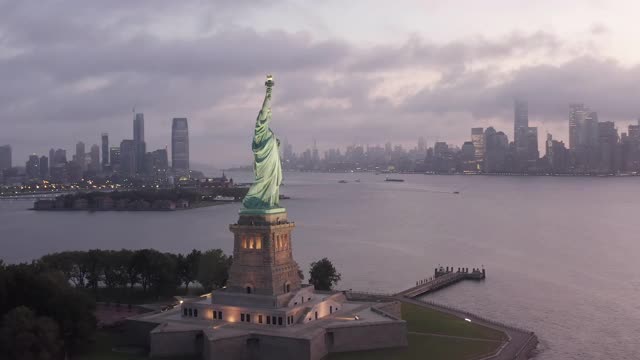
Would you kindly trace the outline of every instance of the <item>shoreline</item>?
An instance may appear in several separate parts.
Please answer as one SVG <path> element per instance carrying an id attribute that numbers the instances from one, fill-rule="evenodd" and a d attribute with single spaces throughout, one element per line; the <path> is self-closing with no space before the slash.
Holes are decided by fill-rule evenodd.
<path id="1" fill-rule="evenodd" d="M 240 202 L 238 201 L 221 201 L 219 202 L 215 202 L 203 204 L 199 204 L 194 206 L 186 207 L 177 207 L 172 209 L 164 208 L 144 208 L 140 209 L 130 208 L 117 209 L 117 208 L 102 209 L 98 208 L 44 208 L 43 209 L 31 208 L 27 209 L 31 211 L 54 212 L 67 212 L 65 211 L 74 212 L 168 212 L 183 211 L 195 209 L 229 204 L 231 203 Z"/>

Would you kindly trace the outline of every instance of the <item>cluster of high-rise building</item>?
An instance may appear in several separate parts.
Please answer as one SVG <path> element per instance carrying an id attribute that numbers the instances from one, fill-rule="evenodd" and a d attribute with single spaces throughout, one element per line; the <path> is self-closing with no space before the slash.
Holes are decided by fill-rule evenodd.
<path id="1" fill-rule="evenodd" d="M 83 179 L 104 178 L 108 177 L 116 180 L 133 179 L 139 179 L 153 181 L 167 181 L 170 176 L 189 177 L 189 155 L 188 122 L 186 118 L 173 118 L 171 141 L 172 146 L 171 163 L 170 169 L 167 149 L 159 149 L 151 151 L 147 151 L 144 128 L 144 117 L 143 113 L 136 113 L 133 122 L 133 139 L 123 139 L 118 146 L 110 146 L 108 133 L 101 133 L 101 146 L 94 144 L 87 150 L 84 142 L 78 142 L 71 159 L 67 159 L 67 151 L 63 149 L 50 149 L 48 156 L 30 155 L 24 168 L 14 167 L 12 163 L 12 150 L 10 145 L 0 146 L 0 182 L 9 183 L 22 183 L 43 180 L 49 180 L 55 183 L 76 183 Z"/>
<path id="2" fill-rule="evenodd" d="M 471 129 L 470 140 L 463 143 L 461 147 L 439 141 L 429 148 L 423 138 L 418 139 L 418 146 L 406 151 L 401 145 L 392 146 L 390 142 L 382 146 L 356 145 L 350 146 L 343 152 L 339 149 L 329 149 L 321 159 L 314 140 L 314 146 L 300 154 L 295 154 L 290 144 L 285 143 L 283 147 L 283 165 L 285 169 L 329 171 L 349 171 L 353 170 L 452 173 L 537 174 L 554 174 L 611 175 L 624 173 L 633 174 L 640 173 L 640 119 L 637 125 L 629 125 L 628 131 L 620 134 L 612 121 L 599 121 L 597 112 L 590 110 L 582 104 L 570 104 L 569 109 L 569 148 L 562 141 L 554 140 L 552 134 L 547 134 L 542 157 L 539 150 L 538 128 L 529 126 L 529 107 L 526 101 L 516 100 L 514 104 L 513 141 L 503 132 L 492 127 Z"/>

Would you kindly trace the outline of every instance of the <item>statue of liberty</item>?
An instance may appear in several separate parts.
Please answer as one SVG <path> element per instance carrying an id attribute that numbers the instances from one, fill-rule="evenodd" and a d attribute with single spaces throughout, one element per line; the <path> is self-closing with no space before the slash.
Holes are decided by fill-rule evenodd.
<path id="1" fill-rule="evenodd" d="M 252 150 L 254 154 L 254 170 L 255 180 L 244 199 L 242 213 L 270 213 L 284 211 L 284 209 L 279 207 L 279 187 L 282 182 L 282 171 L 279 150 L 279 141 L 273 132 L 269 127 L 272 115 L 270 105 L 272 89 L 275 84 L 271 75 L 268 75 L 265 83 L 266 89 L 266 93 L 262 107 L 256 120 L 255 130 L 252 145 Z"/>

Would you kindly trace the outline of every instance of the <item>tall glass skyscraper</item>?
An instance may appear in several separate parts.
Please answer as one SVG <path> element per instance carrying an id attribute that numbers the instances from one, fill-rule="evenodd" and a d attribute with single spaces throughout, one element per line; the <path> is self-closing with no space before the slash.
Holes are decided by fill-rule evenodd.
<path id="1" fill-rule="evenodd" d="M 188 124 L 187 118 L 174 118 L 172 124 L 172 140 L 171 138 L 172 166 L 174 172 L 178 173 L 187 174 L 189 171 L 189 147 Z"/>
<path id="2" fill-rule="evenodd" d="M 0 170 L 10 169 L 12 166 L 12 150 L 10 145 L 2 145 L 4 146 L 0 146 Z"/>
<path id="3" fill-rule="evenodd" d="M 521 154 L 526 152 L 528 147 L 527 141 L 528 123 L 528 103 L 524 101 L 520 100 L 515 100 L 514 105 L 514 142 L 516 147 L 516 151 Z"/>
<path id="4" fill-rule="evenodd" d="M 109 141 L 108 134 L 106 133 L 102 133 L 101 137 L 102 155 L 102 167 L 103 171 L 109 164 L 109 153 L 110 155 L 109 146 Z"/>
<path id="5" fill-rule="evenodd" d="M 145 152 L 146 154 L 146 148 L 144 132 L 144 113 L 136 113 L 133 124 L 133 140 L 135 148 L 135 162 L 134 173 L 138 173 L 142 171 L 142 166 L 144 162 Z"/>

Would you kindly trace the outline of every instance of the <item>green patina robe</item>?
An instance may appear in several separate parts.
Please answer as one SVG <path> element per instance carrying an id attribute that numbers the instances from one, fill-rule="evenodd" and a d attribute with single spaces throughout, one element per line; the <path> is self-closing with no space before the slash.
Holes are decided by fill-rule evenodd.
<path id="1" fill-rule="evenodd" d="M 279 152 L 279 146 L 278 141 L 273 132 L 269 127 L 269 123 L 271 119 L 271 111 L 269 107 L 270 95 L 267 95 L 257 119 L 252 147 L 254 155 L 254 168 L 255 180 L 244 199 L 243 200 L 243 205 L 245 209 L 273 209 L 279 207 L 279 187 L 282 182 L 282 170 Z"/>

